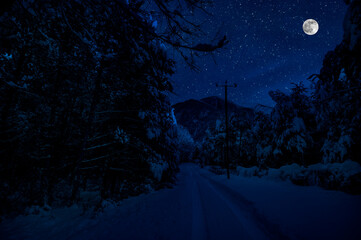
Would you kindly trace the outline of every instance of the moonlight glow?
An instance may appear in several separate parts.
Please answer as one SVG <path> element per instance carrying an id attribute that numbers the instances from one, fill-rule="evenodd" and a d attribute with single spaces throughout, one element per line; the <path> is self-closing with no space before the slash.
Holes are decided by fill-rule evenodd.
<path id="1" fill-rule="evenodd" d="M 313 35 L 317 33 L 319 29 L 319 26 L 316 20 L 311 19 L 307 19 L 303 24 L 303 31 L 308 35 Z"/>

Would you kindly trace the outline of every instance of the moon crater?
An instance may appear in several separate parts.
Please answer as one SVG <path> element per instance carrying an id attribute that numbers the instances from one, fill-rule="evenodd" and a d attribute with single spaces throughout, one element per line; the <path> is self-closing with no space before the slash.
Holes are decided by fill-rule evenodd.
<path id="1" fill-rule="evenodd" d="M 307 19 L 303 24 L 303 31 L 308 35 L 313 35 L 317 33 L 319 29 L 319 26 L 317 21 L 313 19 Z"/>

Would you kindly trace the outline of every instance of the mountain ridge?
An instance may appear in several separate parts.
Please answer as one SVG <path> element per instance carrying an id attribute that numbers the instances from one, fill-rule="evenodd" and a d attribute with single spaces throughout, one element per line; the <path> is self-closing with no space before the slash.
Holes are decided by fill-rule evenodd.
<path id="1" fill-rule="evenodd" d="M 174 113 L 178 123 L 183 126 L 188 130 L 195 141 L 201 142 L 205 136 L 207 128 L 214 127 L 217 120 L 224 119 L 225 104 L 225 100 L 219 97 L 215 96 L 211 96 L 198 100 L 194 99 L 190 99 L 183 102 L 177 103 L 173 105 Z M 254 110 L 250 108 L 240 106 L 232 102 L 228 101 L 228 113 L 230 114 L 234 113 L 245 119 L 253 117 L 254 113 Z"/>

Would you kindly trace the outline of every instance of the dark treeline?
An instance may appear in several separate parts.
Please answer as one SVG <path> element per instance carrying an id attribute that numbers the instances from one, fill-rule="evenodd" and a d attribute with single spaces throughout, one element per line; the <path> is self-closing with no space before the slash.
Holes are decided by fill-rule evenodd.
<path id="1" fill-rule="evenodd" d="M 194 46 L 186 46 L 186 40 L 196 34 L 200 27 L 179 15 L 182 9 L 192 10 L 202 8 L 204 1 L 195 0 L 175 1 L 148 1 L 99 0 L 85 1 L 30 0 L 12 2 L 2 6 L 0 18 L 0 103 L 0 190 L 1 214 L 22 210 L 31 205 L 70 204 L 79 200 L 81 191 L 97 191 L 103 200 L 110 197 L 118 199 L 159 187 L 159 183 L 172 181 L 179 157 L 178 146 L 183 140 L 177 137 L 178 132 L 167 95 L 172 89 L 169 77 L 173 74 L 175 62 L 167 56 L 165 44 L 176 51 L 180 52 L 189 65 L 194 67 L 193 51 L 208 52 L 221 47 L 227 42 L 223 39 L 215 45 L 202 43 Z M 156 9 L 168 27 L 157 33 L 156 28 L 157 23 L 152 17 L 151 12 L 142 7 L 146 3 Z"/>
<path id="2" fill-rule="evenodd" d="M 295 83 L 289 95 L 278 90 L 269 93 L 275 104 L 273 108 L 262 106 L 266 111 L 256 112 L 255 117 L 251 119 L 238 118 L 235 114 L 231 117 L 229 131 L 231 145 L 230 150 L 233 167 L 237 166 L 249 167 L 256 166 L 260 169 L 276 168 L 295 163 L 302 166 L 307 166 L 319 163 L 340 163 L 350 160 L 361 163 L 361 46 L 360 32 L 361 24 L 360 18 L 361 12 L 360 1 L 352 1 L 344 20 L 344 38 L 334 51 L 328 52 L 324 59 L 323 66 L 319 74 L 310 75 L 311 89 L 306 89 L 302 83 Z M 208 130 L 207 136 L 200 149 L 200 157 L 211 164 L 223 164 L 224 155 L 224 124 Z M 360 185 L 361 176 L 358 177 Z"/>

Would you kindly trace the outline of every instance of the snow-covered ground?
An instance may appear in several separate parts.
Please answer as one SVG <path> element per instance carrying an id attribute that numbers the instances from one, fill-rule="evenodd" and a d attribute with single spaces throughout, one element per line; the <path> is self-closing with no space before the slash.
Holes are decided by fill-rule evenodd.
<path id="1" fill-rule="evenodd" d="M 178 177 L 178 184 L 172 189 L 166 189 L 132 198 L 123 201 L 117 206 L 111 205 L 95 218 L 91 218 L 87 215 L 80 215 L 81 210 L 75 206 L 69 208 L 49 210 L 38 215 L 20 216 L 13 220 L 7 220 L 0 224 L 0 239 L 361 239 L 361 196 L 354 196 L 341 192 L 324 190 L 317 187 L 304 187 L 296 186 L 288 182 L 278 182 L 260 178 L 248 178 L 240 176 L 231 176 L 230 181 L 224 176 L 218 176 L 193 164 L 183 164 Z"/>

